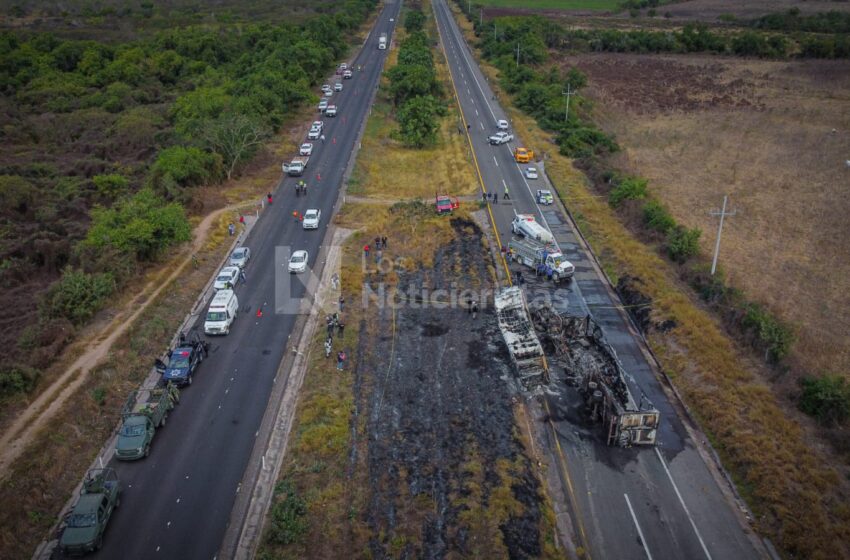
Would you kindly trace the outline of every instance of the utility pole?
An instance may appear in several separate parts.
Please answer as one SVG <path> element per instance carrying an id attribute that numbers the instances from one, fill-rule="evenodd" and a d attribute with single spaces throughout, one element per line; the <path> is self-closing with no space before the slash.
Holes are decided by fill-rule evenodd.
<path id="1" fill-rule="evenodd" d="M 468 0 L 468 8 L 467 13 L 471 15 L 471 0 Z"/>
<path id="2" fill-rule="evenodd" d="M 497 31 L 497 25 L 494 20 L 494 40 L 498 40 Z"/>
<path id="3" fill-rule="evenodd" d="M 713 216 L 719 216 L 720 218 L 715 247 L 711 271 L 712 276 L 715 274 L 718 258 L 722 232 L 724 220 L 725 216 L 734 216 L 737 212 L 737 210 L 726 212 L 728 195 L 724 195 L 723 204 L 721 211 L 714 210 L 709 213 Z"/>
<path id="4" fill-rule="evenodd" d="M 575 90 L 571 90 L 571 86 L 568 82 L 566 91 L 561 92 L 566 96 L 565 122 L 565 124 L 568 120 L 568 116 L 570 99 L 571 95 L 575 94 Z"/>
<path id="5" fill-rule="evenodd" d="M 520 49 L 520 45 L 518 42 L 517 46 L 517 50 L 516 65 L 518 69 L 519 63 Z"/>
<path id="6" fill-rule="evenodd" d="M 483 8 L 480 8 L 479 13 L 479 25 L 480 27 L 483 23 Z"/>

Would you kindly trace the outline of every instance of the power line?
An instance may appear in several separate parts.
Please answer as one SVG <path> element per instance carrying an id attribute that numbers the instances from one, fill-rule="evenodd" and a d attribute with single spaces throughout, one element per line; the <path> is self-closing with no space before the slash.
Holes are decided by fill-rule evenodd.
<path id="1" fill-rule="evenodd" d="M 568 120 L 568 115 L 569 109 L 570 97 L 576 93 L 576 91 L 571 89 L 571 86 L 568 82 L 567 86 L 567 90 L 562 92 L 566 97 L 565 121 L 566 123 Z"/>

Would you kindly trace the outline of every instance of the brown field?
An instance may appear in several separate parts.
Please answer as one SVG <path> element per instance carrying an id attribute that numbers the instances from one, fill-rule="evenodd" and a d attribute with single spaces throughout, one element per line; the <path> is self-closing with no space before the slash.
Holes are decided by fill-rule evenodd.
<path id="1" fill-rule="evenodd" d="M 677 221 L 703 229 L 702 246 L 707 255 L 712 252 L 718 220 L 709 215 L 727 193 L 738 214 L 725 222 L 720 262 L 732 284 L 745 290 L 750 298 L 763 302 L 796 329 L 798 339 L 792 356 L 797 365 L 810 373 L 847 371 L 850 361 L 847 337 L 850 330 L 850 317 L 839 310 L 850 310 L 850 206 L 847 193 L 850 177 L 850 103 L 850 61 L 775 62 L 696 56 L 587 55 L 570 60 L 589 75 L 588 94 L 597 101 L 596 110 L 603 127 L 616 135 L 623 150 L 615 159 L 615 166 L 650 179 L 650 189 L 668 204 Z"/>

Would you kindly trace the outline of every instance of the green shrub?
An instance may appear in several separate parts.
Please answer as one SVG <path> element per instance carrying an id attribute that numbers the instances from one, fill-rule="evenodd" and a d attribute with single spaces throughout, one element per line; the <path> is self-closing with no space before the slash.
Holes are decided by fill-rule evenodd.
<path id="1" fill-rule="evenodd" d="M 284 479 L 277 484 L 275 488 L 276 499 L 271 511 L 271 522 L 268 535 L 270 540 L 277 544 L 287 545 L 297 541 L 306 532 L 307 524 L 304 518 L 307 510 L 305 501 L 298 496 L 292 482 L 288 479 Z"/>
<path id="2" fill-rule="evenodd" d="M 701 230 L 697 228 L 689 229 L 682 226 L 677 226 L 669 231 L 667 237 L 667 251 L 670 258 L 676 262 L 683 263 L 698 253 L 699 247 L 699 239 L 701 235 Z"/>
<path id="3" fill-rule="evenodd" d="M 123 176 L 116 174 L 111 174 L 107 175 L 97 175 L 91 178 L 99 194 L 103 197 L 110 200 L 114 200 L 125 194 L 129 186 L 129 181 Z"/>
<path id="4" fill-rule="evenodd" d="M 421 10 L 413 9 L 407 13 L 404 22 L 405 29 L 410 33 L 417 31 L 421 31 L 424 27 L 426 16 Z"/>
<path id="5" fill-rule="evenodd" d="M 742 328 L 755 336 L 755 346 L 765 349 L 765 360 L 774 363 L 781 361 L 789 353 L 794 340 L 794 335 L 790 328 L 782 323 L 759 304 L 752 303 L 745 306 L 745 312 L 742 322 Z"/>
<path id="6" fill-rule="evenodd" d="M 173 245 L 190 239 L 191 229 L 186 219 L 183 207 L 175 203 L 167 203 L 149 189 L 143 189 L 130 198 L 120 202 L 111 208 L 95 208 L 92 212 L 92 224 L 82 245 L 98 249 L 112 248 L 119 253 L 133 253 L 139 261 L 149 261 L 158 257 L 164 250 Z"/>
<path id="7" fill-rule="evenodd" d="M 643 217 L 645 225 L 649 228 L 665 235 L 676 226 L 676 222 L 667 209 L 657 200 L 650 200 L 643 205 Z"/>
<path id="8" fill-rule="evenodd" d="M 158 178 L 169 176 L 180 186 L 185 187 L 201 185 L 221 177 L 221 165 L 218 157 L 194 147 L 172 146 L 161 151 L 152 167 L 152 176 Z"/>
<path id="9" fill-rule="evenodd" d="M 23 365 L 18 364 L 14 365 L 4 366 L 0 369 L 0 397 L 5 397 L 20 393 L 26 393 L 32 390 L 36 384 L 40 376 L 39 370 Z"/>
<path id="10" fill-rule="evenodd" d="M 618 207 L 624 200 L 634 200 L 646 198 L 648 193 L 647 188 L 647 180 L 636 177 L 627 177 L 619 182 L 609 193 L 609 204 L 614 207 Z"/>
<path id="11" fill-rule="evenodd" d="M 834 374 L 816 378 L 805 378 L 801 381 L 802 391 L 798 403 L 799 409 L 817 419 L 821 424 L 829 426 L 844 423 L 850 416 L 850 383 L 841 375 Z"/>
<path id="12" fill-rule="evenodd" d="M 108 273 L 101 273 L 91 274 L 67 267 L 63 272 L 62 277 L 49 288 L 42 301 L 41 313 L 48 317 L 55 318 L 59 317 L 67 319 L 75 324 L 82 324 L 94 315 L 116 288 L 116 283 L 112 275 Z"/>

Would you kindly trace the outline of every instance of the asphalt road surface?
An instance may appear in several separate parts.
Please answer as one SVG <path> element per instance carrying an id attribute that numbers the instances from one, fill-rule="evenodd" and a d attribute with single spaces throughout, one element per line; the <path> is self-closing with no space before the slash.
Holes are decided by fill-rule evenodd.
<path id="1" fill-rule="evenodd" d="M 503 146 L 489 146 L 487 136 L 496 132 L 496 120 L 507 119 L 473 58 L 444 0 L 433 0 L 438 27 L 486 190 L 498 193 L 499 203 L 490 204 L 502 244 L 508 244 L 514 212 L 531 213 L 552 231 L 563 253 L 576 267 L 575 278 L 559 291 L 547 288 L 558 310 L 583 315 L 590 313 L 602 327 L 630 377 L 629 383 L 637 401 L 645 394 L 662 414 L 657 447 L 623 449 L 605 447 L 599 427 L 584 424 L 576 392 L 560 384 L 559 394 L 547 394 L 553 427 L 558 436 L 573 489 L 571 501 L 579 545 L 589 550 L 591 558 L 630 559 L 703 559 L 726 560 L 762 557 L 762 550 L 751 533 L 745 529 L 735 506 L 723 492 L 730 489 L 711 472 L 695 446 L 642 351 L 640 343 L 607 290 L 589 255 L 583 250 L 564 212 L 557 206 L 537 206 L 533 192 L 551 187 L 542 173 L 538 180 L 525 180 L 521 166 L 513 161 L 512 152 L 522 139 Z M 504 200 L 505 187 L 509 188 L 510 200 Z"/>
<path id="2" fill-rule="evenodd" d="M 211 353 L 197 371 L 193 385 L 182 391 L 180 403 L 170 415 L 166 426 L 156 434 L 149 458 L 133 463 L 111 462 L 125 488 L 121 506 L 106 531 L 103 548 L 96 557 L 112 559 L 211 559 L 217 557 L 229 518 L 269 397 L 272 384 L 291 336 L 296 315 L 274 312 L 276 297 L 298 297 L 305 291 L 302 283 L 292 283 L 290 294 L 280 295 L 281 286 L 286 287 L 288 248 L 309 250 L 311 268 L 316 267 L 316 259 L 359 128 L 368 114 L 371 90 L 376 89 L 387 51 L 376 49 L 379 33 L 391 34 L 399 14 L 400 2 L 387 2 L 364 49 L 349 63 L 354 69 L 353 78 L 344 81 L 344 90 L 333 95 L 331 102 L 339 106 L 337 118 L 324 118 L 326 143 L 318 141 L 303 178 L 309 183 L 307 196 L 295 197 L 293 186 L 297 178 L 283 178 L 276 189 L 273 205 L 263 213 L 245 243 L 254 254 L 246 270 L 247 282 L 236 287 L 241 310 L 229 335 L 211 339 Z M 323 210 L 320 230 L 305 231 L 292 219 L 292 211 L 304 212 L 309 207 Z M 203 313 L 195 328 L 202 332 Z M 265 311 L 262 317 L 255 316 L 259 306 Z M 278 382 L 287 382 L 283 374 Z"/>

